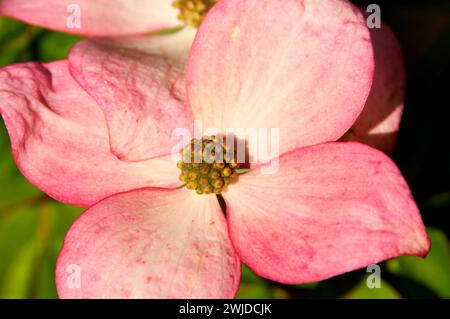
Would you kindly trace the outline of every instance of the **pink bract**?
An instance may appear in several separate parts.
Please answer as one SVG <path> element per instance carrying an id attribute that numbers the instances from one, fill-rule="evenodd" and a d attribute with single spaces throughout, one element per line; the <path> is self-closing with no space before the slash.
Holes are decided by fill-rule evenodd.
<path id="1" fill-rule="evenodd" d="M 60 201 L 81 206 L 89 206 L 112 194 L 150 185 L 155 186 L 174 187 L 178 185 L 178 170 L 172 163 L 170 153 L 144 161 L 134 162 L 121 161 L 111 150 L 105 118 L 98 104 L 79 85 L 69 74 L 66 61 L 59 61 L 44 65 L 34 63 L 18 64 L 0 70 L 0 110 L 10 135 L 13 154 L 19 168 L 30 181 L 52 197 Z"/>
<path id="2" fill-rule="evenodd" d="M 91 36 L 118 36 L 142 34 L 179 26 L 180 24 L 177 18 L 177 11 L 172 5 L 172 0 L 94 0 L 79 0 L 75 1 L 69 0 L 5 0 L 0 2 L 0 15 L 20 19 L 28 23 L 68 33 L 81 34 Z M 74 15 L 79 15 L 80 26 L 76 26 L 71 23 Z"/>
<path id="3" fill-rule="evenodd" d="M 24 175 L 53 197 L 66 202 L 91 206 L 70 228 L 57 264 L 56 275 L 58 292 L 61 298 L 166 298 L 232 298 L 238 289 L 241 259 L 261 276 L 284 283 L 302 283 L 320 280 L 401 255 L 425 256 L 429 249 L 429 241 L 417 208 L 401 172 L 386 155 L 363 144 L 352 142 L 336 142 L 353 124 L 360 114 L 371 89 L 374 65 L 370 35 L 360 11 L 346 1 L 330 0 L 319 7 L 315 1 L 221 0 L 209 13 L 198 31 L 183 76 L 177 60 L 169 60 L 120 46 L 116 49 L 107 44 L 82 42 L 73 49 L 68 60 L 47 64 L 19 64 L 0 71 L 0 111 L 8 127 L 16 160 Z M 228 206 L 225 219 L 214 195 L 198 195 L 185 189 L 176 189 L 177 168 L 170 158 L 170 132 L 177 127 L 192 129 L 192 119 L 202 120 L 204 127 L 233 128 L 280 128 L 279 171 L 264 175 L 258 163 L 222 194 Z M 80 287 L 71 285 L 73 265 L 80 269 Z"/>

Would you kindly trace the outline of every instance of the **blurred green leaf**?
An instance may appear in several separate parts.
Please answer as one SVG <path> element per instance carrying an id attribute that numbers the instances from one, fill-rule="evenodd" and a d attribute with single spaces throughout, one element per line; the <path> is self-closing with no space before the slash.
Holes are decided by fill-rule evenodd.
<path id="1" fill-rule="evenodd" d="M 268 299 L 272 297 L 272 296 L 268 287 L 264 285 L 260 284 L 255 284 L 242 282 L 236 297 L 238 299 Z"/>
<path id="2" fill-rule="evenodd" d="M 5 127 L 2 121 L 0 121 L 0 187 L 2 191 L 0 193 L 0 218 L 4 210 L 10 210 L 13 206 L 30 199 L 38 199 L 42 193 L 28 182 L 21 174 L 14 163 L 9 142 L 9 138 Z"/>
<path id="3" fill-rule="evenodd" d="M 66 58 L 71 47 L 77 42 L 82 38 L 82 37 L 56 32 L 45 31 L 39 38 L 37 44 L 37 49 L 39 61 L 46 62 L 58 60 Z"/>
<path id="4" fill-rule="evenodd" d="M 238 292 L 236 297 L 239 299 L 264 299 L 271 298 L 270 290 L 265 280 L 254 273 L 249 267 L 242 263 L 242 271 L 241 284 Z"/>
<path id="5" fill-rule="evenodd" d="M 0 56 L 0 67 L 19 62 L 31 61 L 48 62 L 66 58 L 71 47 L 83 37 L 57 32 L 51 31 L 28 25 L 12 19 L 0 17 L 0 48 L 2 53 Z"/>
<path id="6" fill-rule="evenodd" d="M 19 249 L 14 256 L 5 272 L 3 276 L 3 281 L 0 287 L 0 298 L 29 298 L 30 285 L 32 281 L 33 267 L 35 259 L 35 252 L 36 250 L 34 241 L 29 241 L 26 245 L 19 247 Z"/>
<path id="7" fill-rule="evenodd" d="M 393 274 L 404 277 L 408 280 L 417 282 L 425 286 L 441 297 L 446 298 L 450 298 L 450 248 L 448 240 L 445 234 L 441 231 L 436 229 L 428 228 L 428 233 L 431 240 L 432 247 L 430 252 L 426 259 L 422 259 L 417 257 L 401 257 L 387 262 L 387 269 Z"/>
<path id="8" fill-rule="evenodd" d="M 308 283 L 296 285 L 293 286 L 300 289 L 312 289 L 316 288 L 319 284 L 321 282 L 311 282 L 313 283 Z"/>
<path id="9" fill-rule="evenodd" d="M 2 256 L 0 260 L 0 297 L 7 297 L 12 295 L 16 295 L 21 292 L 15 289 L 23 289 L 21 288 L 16 288 L 12 290 L 9 288 L 15 279 L 13 279 L 16 274 L 26 271 L 23 267 L 32 266 L 28 260 L 25 265 L 20 265 L 20 260 L 28 259 L 33 250 L 30 246 L 31 240 L 37 224 L 37 214 L 30 214 L 29 210 L 22 209 L 10 214 L 3 216 L 0 220 L 0 255 Z M 25 280 L 24 275 L 17 279 L 16 285 L 24 286 L 22 280 Z M 18 268 L 15 274 L 13 273 L 15 268 Z"/>
<path id="10" fill-rule="evenodd" d="M 33 40 L 42 30 L 42 29 L 26 25 L 18 21 L 7 18 L 0 17 L 0 46 L 2 54 L 0 54 L 0 67 L 3 66 L 14 63 L 27 61 L 32 59 L 33 55 L 30 49 L 30 45 Z"/>
<path id="11" fill-rule="evenodd" d="M 271 291 L 270 287 L 268 285 L 266 280 L 262 278 L 257 275 L 249 268 L 244 264 L 242 264 L 242 271 L 241 284 L 237 293 L 236 298 L 241 299 L 264 299 L 273 297 Z"/>
<path id="12" fill-rule="evenodd" d="M 392 287 L 385 281 L 381 280 L 381 288 L 369 288 L 366 283 L 366 280 L 362 280 L 359 284 L 350 291 L 343 296 L 343 298 L 348 299 L 396 299 L 401 298 L 400 294 Z"/>
<path id="13" fill-rule="evenodd" d="M 2 256 L 0 266 L 0 298 L 56 298 L 56 292 L 54 278 L 55 263 L 65 235 L 72 222 L 80 214 L 81 208 L 61 204 L 47 198 L 38 204 L 34 203 L 3 215 L 0 219 L 0 256 Z"/>
<path id="14" fill-rule="evenodd" d="M 263 278 L 260 277 L 251 270 L 247 265 L 243 264 L 242 265 L 242 274 L 241 278 L 242 282 L 244 282 L 256 284 L 263 283 L 265 282 Z"/>
<path id="15" fill-rule="evenodd" d="M 17 36 L 22 34 L 27 30 L 27 26 L 24 24 L 18 21 L 14 20 L 8 18 L 0 17 L 0 46 L 4 46 L 6 44 L 10 41 L 14 40 Z"/>

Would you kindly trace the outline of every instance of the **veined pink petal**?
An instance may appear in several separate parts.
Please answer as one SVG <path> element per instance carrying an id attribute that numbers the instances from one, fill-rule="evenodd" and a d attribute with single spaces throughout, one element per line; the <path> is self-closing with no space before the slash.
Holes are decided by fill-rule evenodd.
<path id="1" fill-rule="evenodd" d="M 395 164 L 384 154 L 365 145 L 352 142 L 342 143 L 334 142 L 299 149 L 284 155 L 280 158 L 278 173 L 262 175 L 259 169 L 243 175 L 224 195 L 228 207 L 230 234 L 234 245 L 241 259 L 261 276 L 284 283 L 300 283 L 317 281 L 401 255 L 426 255 L 430 244 L 418 210 L 407 185 Z"/>
<path id="2" fill-rule="evenodd" d="M 177 19 L 177 10 L 172 7 L 172 0 L 94 0 L 32 0 L 2 0 L 0 4 L 0 15 L 12 17 L 29 23 L 64 32 L 92 36 L 115 36 L 139 34 L 175 27 L 181 24 Z"/>
<path id="3" fill-rule="evenodd" d="M 0 69 L 0 112 L 5 121 L 11 140 L 13 155 L 20 170 L 31 182 L 57 200 L 77 205 L 88 206 L 107 196 L 132 189 L 149 186 L 174 187 L 178 185 L 177 176 L 179 171 L 169 156 L 138 163 L 123 162 L 111 153 L 106 125 L 103 114 L 93 99 L 79 87 L 69 74 L 66 61 L 60 61 L 44 65 L 36 63 L 19 64 Z"/>
<path id="4" fill-rule="evenodd" d="M 148 54 L 140 50 L 135 50 L 108 44 L 89 41 L 78 43 L 69 55 L 69 64 L 72 75 L 85 90 L 93 97 L 104 112 L 109 130 L 111 149 L 121 160 L 132 161 L 139 161 L 170 153 L 174 144 L 170 142 L 174 129 L 179 128 L 192 129 L 193 121 L 190 109 L 185 102 L 184 81 L 182 64 L 163 56 Z"/>
<path id="5" fill-rule="evenodd" d="M 169 34 L 158 34 L 130 37 L 132 36 L 107 39 L 96 39 L 96 42 L 113 47 L 118 50 L 127 49 L 136 50 L 146 54 L 163 56 L 174 61 L 178 61 L 183 66 L 187 58 L 197 30 L 195 28 L 185 27 L 183 29 Z"/>
<path id="6" fill-rule="evenodd" d="M 202 120 L 204 127 L 216 127 L 223 130 L 227 128 L 280 128 L 280 153 L 299 147 L 338 139 L 350 128 L 364 106 L 371 85 L 373 70 L 373 57 L 368 29 L 360 12 L 347 1 L 333 0 L 297 0 L 276 1 L 260 0 L 221 0 L 208 14 L 199 29 L 188 60 L 186 78 L 188 95 L 195 117 Z"/>
<path id="7" fill-rule="evenodd" d="M 143 189 L 113 196 L 99 203 L 89 209 L 77 220 L 68 233 L 57 263 L 56 278 L 58 294 L 63 298 L 232 298 L 236 294 L 240 279 L 240 262 L 229 239 L 225 220 L 214 195 L 200 196 L 191 191 L 180 190 Z M 70 273 L 76 269 L 81 276 L 78 289 L 74 284 L 74 276 Z"/>
<path id="8" fill-rule="evenodd" d="M 371 36 L 374 49 L 375 65 L 374 78 L 370 94 L 362 113 L 349 131 L 343 136 L 342 140 L 347 141 L 358 141 L 379 149 L 387 153 L 391 153 L 395 146 L 396 141 L 404 106 L 405 84 L 405 73 L 402 53 L 399 45 L 394 35 L 388 26 L 384 25 L 379 29 L 371 29 Z"/>

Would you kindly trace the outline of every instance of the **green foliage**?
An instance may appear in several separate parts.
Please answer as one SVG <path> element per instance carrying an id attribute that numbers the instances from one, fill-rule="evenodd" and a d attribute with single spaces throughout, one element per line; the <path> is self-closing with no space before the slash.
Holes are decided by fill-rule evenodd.
<path id="1" fill-rule="evenodd" d="M 389 284 L 383 280 L 381 280 L 381 288 L 369 288 L 366 283 L 366 280 L 362 280 L 359 284 L 350 291 L 343 296 L 343 298 L 350 299 L 396 299 L 401 298 L 400 294 Z"/>
<path id="2" fill-rule="evenodd" d="M 56 297 L 54 278 L 54 269 L 57 256 L 60 249 L 66 232 L 73 221 L 80 213 L 81 209 L 76 207 L 58 203 L 46 197 L 42 197 L 38 203 L 25 204 L 16 210 L 5 212 L 0 210 L 1 215 L 0 222 L 0 253 L 1 257 L 0 268 L 0 298 L 51 298 Z"/>
<path id="3" fill-rule="evenodd" d="M 47 62 L 66 58 L 69 50 L 75 43 L 81 39 L 79 36 L 70 35 L 46 30 L 37 27 L 26 25 L 18 21 L 6 18 L 0 18 L 0 66 L 4 66 L 13 63 L 29 61 L 36 61 Z"/>
<path id="4" fill-rule="evenodd" d="M 1 51 L 0 58 L 0 66 L 2 66 L 17 62 L 27 61 L 32 59 L 32 54 L 29 49 L 29 46 L 36 34 L 40 32 L 38 29 L 28 26 L 14 20 L 4 18 L 0 18 L 0 47 Z"/>
<path id="5" fill-rule="evenodd" d="M 76 42 L 80 40 L 79 36 L 70 35 L 56 32 L 47 32 L 42 33 L 38 39 L 37 48 L 38 57 L 39 61 L 47 62 L 62 59 L 66 57 L 67 53 L 70 49 Z"/>
<path id="6" fill-rule="evenodd" d="M 239 289 L 238 293 L 236 297 L 240 299 L 264 299 L 271 298 L 271 293 L 270 288 L 263 279 L 259 277 L 250 270 L 247 266 L 243 264 L 242 267 L 242 272 L 241 285 Z"/>
<path id="7" fill-rule="evenodd" d="M 387 268 L 391 273 L 396 275 L 393 280 L 403 292 L 408 297 L 433 297 L 450 298 L 450 246 L 447 237 L 442 231 L 429 228 L 428 232 L 432 245 L 432 249 L 426 259 L 422 259 L 415 257 L 403 257 L 392 260 L 387 263 Z M 423 285 L 422 291 L 418 289 L 417 285 Z M 415 287 L 411 283 L 416 283 Z M 410 294 L 414 291 L 415 295 Z"/>
<path id="8" fill-rule="evenodd" d="M 0 122 L 0 178 L 1 191 L 0 194 L 0 211 L 9 209 L 14 210 L 16 206 L 25 201 L 37 198 L 41 195 L 41 192 L 27 182 L 19 172 L 12 158 L 7 132 L 2 122 Z"/>

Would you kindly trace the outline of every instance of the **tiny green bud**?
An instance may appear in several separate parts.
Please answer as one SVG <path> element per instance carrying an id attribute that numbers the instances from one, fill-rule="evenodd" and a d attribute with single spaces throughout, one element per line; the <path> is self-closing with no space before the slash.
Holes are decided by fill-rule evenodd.
<path id="1" fill-rule="evenodd" d="M 208 186 L 209 184 L 209 183 L 208 179 L 203 177 L 204 178 L 201 178 L 199 182 L 201 186 Z"/>
<path id="2" fill-rule="evenodd" d="M 223 180 L 221 179 L 217 179 L 213 182 L 213 186 L 216 188 L 221 188 L 224 184 Z"/>
<path id="3" fill-rule="evenodd" d="M 225 167 L 225 163 L 221 162 L 217 162 L 215 163 L 214 164 L 215 168 L 222 169 Z"/>
<path id="4" fill-rule="evenodd" d="M 213 170 L 212 172 L 211 170 L 210 176 L 212 179 L 216 179 L 220 177 L 221 175 L 220 171 L 218 170 Z"/>
<path id="5" fill-rule="evenodd" d="M 204 175 L 208 174 L 209 170 L 210 170 L 210 166 L 208 165 L 204 165 L 201 169 L 201 173 Z"/>
<path id="6" fill-rule="evenodd" d="M 187 182 L 186 188 L 191 189 L 192 189 L 192 190 L 197 188 L 197 183 L 192 181 L 188 183 Z"/>
<path id="7" fill-rule="evenodd" d="M 232 172 L 232 169 L 229 167 L 225 167 L 222 171 L 222 175 L 225 177 L 227 177 L 231 176 Z"/>
<path id="8" fill-rule="evenodd" d="M 189 180 L 193 181 L 197 179 L 198 175 L 198 173 L 196 172 L 190 172 L 189 175 Z"/>

